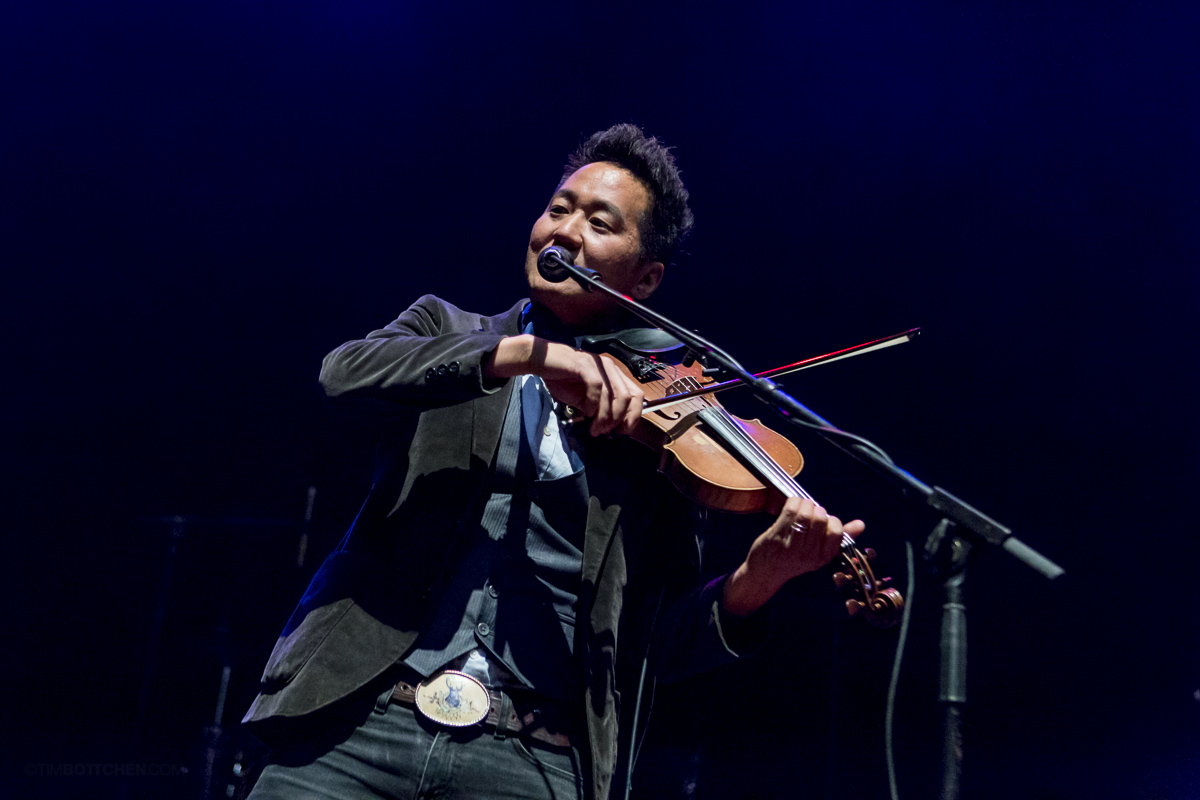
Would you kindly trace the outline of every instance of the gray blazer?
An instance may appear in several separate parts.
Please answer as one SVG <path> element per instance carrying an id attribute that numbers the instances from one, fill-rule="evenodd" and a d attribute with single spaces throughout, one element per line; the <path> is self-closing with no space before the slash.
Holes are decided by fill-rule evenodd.
<path id="1" fill-rule="evenodd" d="M 328 396 L 380 407 L 388 418 L 372 488 L 350 531 L 322 565 L 278 640 L 263 674 L 260 691 L 243 720 L 251 726 L 305 716 L 342 698 L 384 673 L 406 653 L 425 623 L 433 594 L 457 537 L 478 521 L 489 470 L 497 447 L 513 381 L 487 385 L 480 363 L 504 336 L 517 334 L 524 301 L 493 318 L 467 313 L 433 296 L 424 296 L 387 327 L 337 348 L 324 359 L 320 380 Z M 650 656 L 657 672 L 670 680 L 734 658 L 723 637 L 718 610 L 721 580 L 697 588 L 698 560 L 694 525 L 686 503 L 655 471 L 651 453 L 626 438 L 588 439 L 584 440 L 590 498 L 585 533 L 576 645 L 582 663 L 581 694 L 585 703 L 593 797 L 606 798 L 617 769 L 618 749 L 628 748 L 629 731 L 619 747 L 620 695 L 617 675 L 636 680 L 639 670 L 620 666 Z M 646 636 L 655 617 L 653 646 Z"/>

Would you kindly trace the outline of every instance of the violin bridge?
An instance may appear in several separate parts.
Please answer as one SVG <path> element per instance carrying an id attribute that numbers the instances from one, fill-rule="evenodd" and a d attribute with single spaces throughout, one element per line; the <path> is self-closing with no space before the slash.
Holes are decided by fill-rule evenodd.
<path id="1" fill-rule="evenodd" d="M 686 376 L 671 383 L 664 392 L 664 396 L 668 396 L 690 392 L 702 388 L 700 383 L 692 376 Z"/>

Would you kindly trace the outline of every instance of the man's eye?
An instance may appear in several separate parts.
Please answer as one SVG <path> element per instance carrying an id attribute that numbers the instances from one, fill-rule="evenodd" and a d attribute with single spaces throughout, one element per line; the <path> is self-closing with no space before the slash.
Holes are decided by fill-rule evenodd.
<path id="1" fill-rule="evenodd" d="M 592 218 L 591 222 L 593 226 L 603 230 L 610 230 L 611 228 L 603 219 L 597 218 Z"/>
<path id="2" fill-rule="evenodd" d="M 554 204 L 548 209 L 549 213 L 556 215 L 567 213 L 567 209 L 563 206 L 559 204 Z"/>

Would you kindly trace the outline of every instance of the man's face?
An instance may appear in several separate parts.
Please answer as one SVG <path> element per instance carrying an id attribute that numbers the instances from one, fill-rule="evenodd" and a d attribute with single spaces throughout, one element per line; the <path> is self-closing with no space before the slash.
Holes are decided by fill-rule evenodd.
<path id="1" fill-rule="evenodd" d="M 607 285 L 638 300 L 648 298 L 662 280 L 663 264 L 642 258 L 638 223 L 652 201 L 648 189 L 626 169 L 609 162 L 596 162 L 581 168 L 568 178 L 552 197 L 546 209 L 533 225 L 526 261 L 526 275 L 532 298 L 548 308 L 565 324 L 580 328 L 601 323 L 614 314 L 615 304 L 598 292 L 587 292 L 572 279 L 557 284 L 548 282 L 537 272 L 537 257 L 547 246 L 556 245 L 564 247 L 574 254 L 576 265 L 596 271 Z"/>

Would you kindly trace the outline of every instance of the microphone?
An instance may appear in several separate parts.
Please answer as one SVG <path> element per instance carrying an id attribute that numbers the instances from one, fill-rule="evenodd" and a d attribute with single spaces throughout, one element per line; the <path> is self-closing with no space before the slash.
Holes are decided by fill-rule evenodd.
<path id="1" fill-rule="evenodd" d="M 560 283 L 573 276 L 567 269 L 565 265 L 574 266 L 574 256 L 565 247 L 553 245 L 544 249 L 539 255 L 537 261 L 537 268 L 541 276 L 550 283 Z M 601 278 L 595 271 L 580 267 L 575 268 L 593 279 Z M 583 281 L 579 282 L 590 292 L 593 288 Z"/>
<path id="2" fill-rule="evenodd" d="M 568 279 L 570 274 L 565 267 L 558 263 L 560 261 L 569 264 L 574 264 L 574 258 L 568 250 L 560 246 L 549 246 L 540 253 L 537 260 L 537 268 L 541 276 L 550 283 L 559 283 Z"/>

